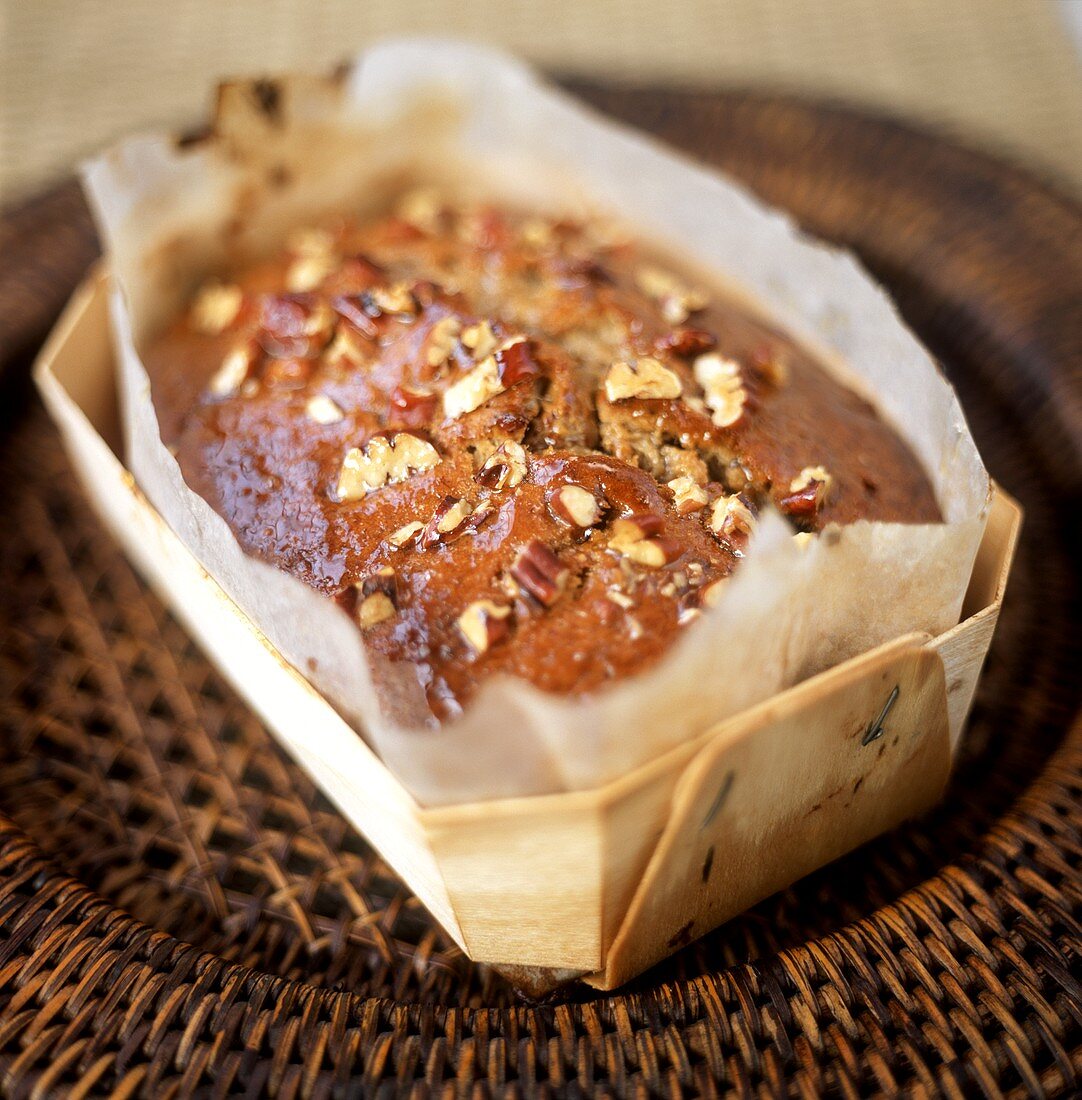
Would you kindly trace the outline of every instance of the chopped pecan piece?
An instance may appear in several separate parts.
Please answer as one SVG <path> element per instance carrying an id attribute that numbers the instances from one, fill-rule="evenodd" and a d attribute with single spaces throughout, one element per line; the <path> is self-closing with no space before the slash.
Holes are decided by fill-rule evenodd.
<path id="1" fill-rule="evenodd" d="M 658 535 L 664 528 L 664 518 L 656 513 L 642 513 L 633 513 L 633 514 L 617 519 L 613 526 L 614 533 L 618 533 L 621 540 L 633 541 Z"/>
<path id="2" fill-rule="evenodd" d="M 235 321 L 243 304 L 243 293 L 240 287 L 235 285 L 212 282 L 201 289 L 196 297 L 192 311 L 192 324 L 197 330 L 208 335 L 216 335 L 221 333 Z"/>
<path id="3" fill-rule="evenodd" d="M 810 466 L 803 469 L 790 483 L 789 492 L 778 501 L 779 508 L 789 516 L 799 520 L 813 519 L 825 501 L 833 485 L 833 477 L 821 466 Z"/>
<path id="4" fill-rule="evenodd" d="M 494 450 L 482 465 L 475 478 L 483 486 L 492 490 L 501 490 L 514 487 L 521 483 L 527 473 L 528 467 L 526 451 L 518 442 L 507 440 Z"/>
<path id="5" fill-rule="evenodd" d="M 668 488 L 674 493 L 674 502 L 677 513 L 681 515 L 688 515 L 705 507 L 708 501 L 705 489 L 689 476 L 680 476 L 668 482 Z"/>
<path id="6" fill-rule="evenodd" d="M 258 352 L 254 343 L 249 341 L 234 348 L 226 355 L 221 364 L 208 383 L 208 391 L 215 397 L 229 397 L 240 391 L 257 360 Z"/>
<path id="7" fill-rule="evenodd" d="M 502 392 L 504 388 L 500 380 L 498 366 L 494 357 L 490 355 L 447 389 L 443 395 L 443 408 L 445 416 L 451 420 L 473 411 L 493 397 Z"/>
<path id="8" fill-rule="evenodd" d="M 472 411 L 516 383 L 537 373 L 537 369 L 523 337 L 516 337 L 504 342 L 443 393 L 444 416 L 453 419 Z"/>
<path id="9" fill-rule="evenodd" d="M 747 392 L 743 385 L 739 364 L 716 353 L 708 353 L 696 357 L 693 367 L 695 378 L 703 390 L 705 403 L 711 410 L 713 423 L 720 427 L 728 427 L 737 422 L 743 414 L 747 398 Z"/>
<path id="10" fill-rule="evenodd" d="M 380 435 L 372 438 L 364 449 L 352 448 L 346 454 L 340 473 L 336 490 L 339 501 L 351 501 L 360 499 L 373 490 L 403 481 L 414 474 L 430 470 L 440 462 L 440 455 L 431 444 L 417 436 L 403 431 L 387 436 Z"/>
<path id="11" fill-rule="evenodd" d="M 500 342 L 493 331 L 491 324 L 488 320 L 482 320 L 466 328 L 461 334 L 461 343 L 472 352 L 475 362 L 485 359 L 495 350 Z"/>
<path id="12" fill-rule="evenodd" d="M 408 285 L 402 281 L 386 287 L 376 286 L 361 295 L 365 302 L 365 308 L 369 316 L 394 315 L 401 317 L 411 317 L 418 312 L 418 304 Z"/>
<path id="13" fill-rule="evenodd" d="M 382 592 L 376 592 L 371 595 L 363 598 L 359 605 L 357 615 L 358 623 L 362 629 L 368 629 L 394 616 L 396 609 L 391 599 Z"/>
<path id="14" fill-rule="evenodd" d="M 475 507 L 467 519 L 465 525 L 465 530 L 471 533 L 475 533 L 484 527 L 498 512 L 497 506 L 490 500 L 484 500 Z"/>
<path id="15" fill-rule="evenodd" d="M 638 564 L 654 568 L 660 568 L 676 560 L 683 552 L 683 548 L 673 540 L 660 536 L 664 518 L 651 513 L 641 513 L 618 519 L 614 522 L 608 545 L 624 557 Z"/>
<path id="16" fill-rule="evenodd" d="M 398 599 L 394 569 L 389 566 L 384 566 L 341 591 L 335 598 L 337 603 L 358 622 L 362 629 L 368 629 L 392 617 L 396 613 Z"/>
<path id="17" fill-rule="evenodd" d="M 507 389 L 521 381 L 536 377 L 539 373 L 539 366 L 531 354 L 529 345 L 524 337 L 516 337 L 501 344 L 494 353 L 497 364 L 499 378 L 503 388 Z"/>
<path id="18" fill-rule="evenodd" d="M 412 521 L 397 529 L 386 537 L 386 541 L 395 548 L 400 548 L 406 545 L 416 537 L 424 528 L 424 524 L 419 521 Z"/>
<path id="19" fill-rule="evenodd" d="M 512 576 L 521 587 L 545 607 L 551 607 L 562 593 L 569 573 L 551 549 L 539 540 L 533 538 L 519 553 L 510 571 Z"/>
<path id="20" fill-rule="evenodd" d="M 508 619 L 511 613 L 511 607 L 499 605 L 489 600 L 479 600 L 470 604 L 457 619 L 458 628 L 469 645 L 477 655 L 483 655 L 494 645 L 508 635 L 509 631 Z"/>
<path id="21" fill-rule="evenodd" d="M 819 506 L 820 494 L 818 486 L 810 485 L 802 489 L 783 496 L 778 502 L 779 509 L 794 520 L 810 520 L 816 515 Z"/>
<path id="22" fill-rule="evenodd" d="M 606 396 L 611 403 L 633 398 L 646 399 L 676 399 L 682 394 L 682 385 L 678 376 L 658 360 L 651 357 L 642 357 L 633 362 L 619 360 L 611 366 L 606 376 L 604 384 Z"/>
<path id="23" fill-rule="evenodd" d="M 429 332 L 427 340 L 426 363 L 431 367 L 438 367 L 445 363 L 451 354 L 458 340 L 461 330 L 461 322 L 457 316 L 447 316 L 438 321 Z"/>
<path id="24" fill-rule="evenodd" d="M 792 492 L 800 491 L 814 484 L 819 485 L 824 494 L 828 493 L 833 483 L 833 479 L 829 472 L 821 465 L 804 467 L 792 480 L 789 487 Z"/>
<path id="25" fill-rule="evenodd" d="M 603 509 L 601 504 L 593 493 L 581 486 L 574 484 L 566 484 L 551 491 L 548 497 L 548 509 L 554 517 L 568 526 L 584 530 L 596 524 L 601 518 Z"/>
<path id="26" fill-rule="evenodd" d="M 397 589 L 394 568 L 385 566 L 356 584 L 358 598 L 357 611 L 357 620 L 362 629 L 368 629 L 392 617 L 397 609 Z"/>
<path id="27" fill-rule="evenodd" d="M 426 525 L 420 538 L 421 544 L 427 548 L 443 543 L 449 543 L 466 531 L 467 523 L 473 512 L 473 506 L 465 499 L 452 496 L 445 496 Z"/>
<path id="28" fill-rule="evenodd" d="M 710 518 L 710 526 L 714 534 L 740 547 L 754 531 L 756 518 L 748 500 L 741 493 L 727 496 L 721 496 L 715 501 Z"/>
<path id="29" fill-rule="evenodd" d="M 309 398 L 306 404 L 306 412 L 309 418 L 321 425 L 328 425 L 342 420 L 344 415 L 342 410 L 333 399 L 323 394 L 316 394 Z"/>
<path id="30" fill-rule="evenodd" d="M 685 626 L 701 616 L 701 609 L 692 602 L 692 599 L 696 594 L 692 593 L 682 599 L 678 605 L 677 621 L 679 626 Z"/>
<path id="31" fill-rule="evenodd" d="M 712 607 L 718 604 L 723 594 L 728 578 L 721 578 L 702 588 L 699 593 L 700 602 L 703 606 Z"/>

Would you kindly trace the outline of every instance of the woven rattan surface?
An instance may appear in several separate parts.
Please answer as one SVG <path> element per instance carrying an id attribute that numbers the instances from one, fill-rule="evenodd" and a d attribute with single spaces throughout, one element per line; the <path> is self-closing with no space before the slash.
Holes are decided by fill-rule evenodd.
<path id="1" fill-rule="evenodd" d="M 1027 508 L 1026 531 L 959 770 L 939 810 L 768 900 L 616 994 L 568 993 L 542 1005 L 523 1004 L 496 974 L 468 962 L 373 853 L 274 744 L 122 558 L 89 512 L 39 407 L 18 396 L 23 361 L 95 251 L 79 197 L 66 188 L 0 223 L 0 334 L 8 427 L 0 449 L 0 601 L 0 1087 L 6 1095 L 319 1096 L 428 1091 L 782 1095 L 1074 1095 L 1082 1091 L 1080 868 L 1082 854 L 1082 728 L 1079 724 L 1079 537 L 1071 526 L 1080 505 L 1082 212 L 1009 168 L 890 124 L 777 99 L 590 89 L 586 97 L 731 170 L 820 234 L 856 246 L 956 381 L 991 471 Z"/>

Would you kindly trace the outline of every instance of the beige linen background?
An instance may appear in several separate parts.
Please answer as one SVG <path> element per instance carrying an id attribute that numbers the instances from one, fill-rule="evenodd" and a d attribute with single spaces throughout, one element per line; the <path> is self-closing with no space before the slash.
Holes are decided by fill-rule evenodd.
<path id="1" fill-rule="evenodd" d="M 703 86 L 747 86 L 789 89 L 875 107 L 938 127 L 1014 158 L 1077 192 L 1082 191 L 1082 70 L 1064 18 L 1078 0 L 729 0 L 343 0 L 0 0 L 0 203 L 11 203 L 69 171 L 74 160 L 134 126 L 190 123 L 206 114 L 212 81 L 222 75 L 329 65 L 377 38 L 398 33 L 454 34 L 500 44 L 556 71 L 628 81 Z"/>

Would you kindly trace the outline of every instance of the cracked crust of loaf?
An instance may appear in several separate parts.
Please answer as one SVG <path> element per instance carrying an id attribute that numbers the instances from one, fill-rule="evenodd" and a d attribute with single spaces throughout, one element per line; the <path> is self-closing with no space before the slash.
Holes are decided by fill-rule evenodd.
<path id="1" fill-rule="evenodd" d="M 189 483 L 225 518 L 243 547 L 338 601 L 380 658 L 412 667 L 438 719 L 454 717 L 485 677 L 500 670 L 556 693 L 581 693 L 649 666 L 695 620 L 739 563 L 760 506 L 775 505 L 803 535 L 860 519 L 927 523 L 941 519 L 928 478 L 898 435 L 796 343 L 719 295 L 706 293 L 604 225 L 545 219 L 490 206 L 452 207 L 427 190 L 408 194 L 386 216 L 362 222 L 346 219 L 296 233 L 275 259 L 201 288 L 187 311 L 144 352 L 163 433 Z"/>

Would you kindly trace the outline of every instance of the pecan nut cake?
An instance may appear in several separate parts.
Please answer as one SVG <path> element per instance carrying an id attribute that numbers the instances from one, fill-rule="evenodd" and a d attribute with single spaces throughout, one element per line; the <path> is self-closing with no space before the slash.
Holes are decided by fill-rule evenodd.
<path id="1" fill-rule="evenodd" d="M 791 521 L 795 536 L 808 539 L 828 525 L 861 519 L 931 523 L 941 518 L 931 485 L 912 452 L 869 404 L 838 381 L 792 340 L 718 294 L 709 295 L 604 224 L 534 217 L 494 206 L 452 205 L 424 189 L 406 194 L 392 212 L 372 220 L 345 220 L 296 233 L 278 257 L 199 291 L 189 309 L 145 351 L 163 434 L 189 483 L 225 518 L 244 548 L 333 598 L 354 618 L 373 654 L 413 667 L 436 718 L 453 718 L 487 675 L 503 671 L 555 693 L 582 693 L 647 667 L 714 600 L 743 555 L 760 509 L 769 502 Z"/>

